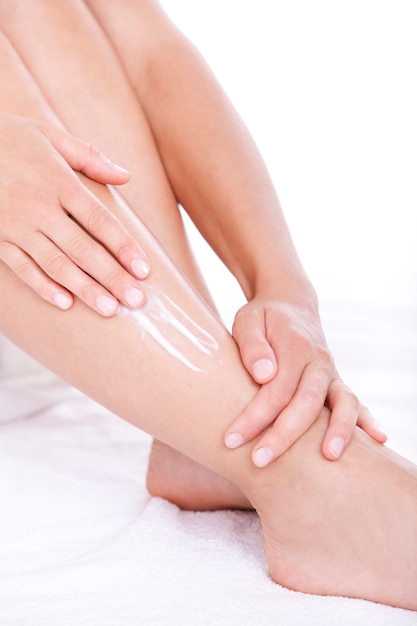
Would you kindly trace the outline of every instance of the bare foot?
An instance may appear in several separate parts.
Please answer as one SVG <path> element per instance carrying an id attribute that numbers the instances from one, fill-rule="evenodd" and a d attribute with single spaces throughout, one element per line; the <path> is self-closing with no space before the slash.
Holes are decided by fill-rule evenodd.
<path id="1" fill-rule="evenodd" d="M 338 595 L 369 600 L 402 608 L 417 610 L 417 467 L 386 448 L 372 441 L 358 428 L 353 441 L 340 461 L 334 462 L 326 461 L 320 453 L 320 444 L 327 422 L 327 417 L 311 428 L 303 439 L 298 442 L 282 457 L 262 473 L 263 488 L 258 485 L 253 501 L 261 518 L 265 538 L 267 558 L 272 578 L 281 585 L 307 593 L 326 595 Z"/>
<path id="2" fill-rule="evenodd" d="M 325 410 L 320 419 L 285 455 L 266 468 L 254 472 L 256 479 L 246 492 L 260 515 L 265 539 L 265 549 L 271 575 L 276 582 L 291 589 L 313 594 L 341 596 L 364 599 L 406 609 L 417 610 L 417 467 L 385 447 L 375 443 L 364 433 L 357 429 L 352 443 L 339 461 L 331 463 L 322 456 L 320 446 L 329 416 Z M 156 440 L 153 445 L 148 472 L 148 487 L 151 494 L 166 498 L 184 509 L 203 510 L 226 508 L 250 508 L 249 502 L 233 484 Z"/>
<path id="3" fill-rule="evenodd" d="M 150 455 L 147 476 L 147 487 L 150 494 L 154 496 L 158 496 L 168 500 L 183 509 L 192 510 L 214 510 L 228 508 L 236 508 L 240 509 L 251 508 L 250 503 L 233 483 L 204 467 L 159 441 L 154 439 Z"/>

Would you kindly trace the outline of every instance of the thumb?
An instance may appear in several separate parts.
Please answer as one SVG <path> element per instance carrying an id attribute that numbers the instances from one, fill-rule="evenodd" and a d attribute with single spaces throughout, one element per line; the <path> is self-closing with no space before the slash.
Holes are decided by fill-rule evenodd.
<path id="1" fill-rule="evenodd" d="M 257 383 L 264 384 L 272 380 L 275 376 L 277 372 L 277 361 L 273 350 L 267 339 L 265 329 L 263 312 L 253 312 L 248 313 L 241 311 L 236 316 L 233 326 L 232 334 L 239 348 L 242 361 L 248 371 Z"/>
<path id="2" fill-rule="evenodd" d="M 130 177 L 128 171 L 114 163 L 108 158 L 95 146 L 87 143 L 54 126 L 48 125 L 46 133 L 51 142 L 57 151 L 74 170 L 84 174 L 90 178 L 104 184 L 122 184 L 127 182 Z"/>

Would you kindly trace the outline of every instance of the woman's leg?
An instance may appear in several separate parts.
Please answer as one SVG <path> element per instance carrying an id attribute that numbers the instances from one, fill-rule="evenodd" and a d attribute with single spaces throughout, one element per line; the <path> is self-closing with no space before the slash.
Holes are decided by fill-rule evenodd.
<path id="1" fill-rule="evenodd" d="M 256 391 L 256 386 L 242 367 L 236 346 L 218 318 L 181 274 L 144 224 L 133 213 L 117 191 L 84 178 L 85 184 L 113 211 L 142 244 L 150 259 L 152 270 L 146 282 L 147 301 L 145 308 L 134 312 L 123 309 L 115 318 L 104 320 L 77 301 L 70 310 L 63 312 L 45 303 L 14 275 L 5 265 L 1 264 L 2 297 L 0 304 L 0 321 L 2 330 L 16 343 L 50 368 L 122 417 L 168 442 L 199 461 L 191 432 L 196 427 L 202 452 L 213 441 L 220 450 L 205 465 L 221 471 L 221 456 L 228 460 L 241 454 L 229 454 L 222 441 L 222 433 L 230 418 L 246 404 Z M 0 37 L 0 71 L 6 88 L 0 93 L 0 108 L 31 117 L 51 119 L 52 114 L 36 85 L 8 41 Z M 216 429 L 211 406 L 217 404 L 217 393 L 229 407 L 224 412 L 230 416 L 220 429 Z M 225 381 L 230 392 L 236 386 L 238 400 L 220 393 L 220 380 Z M 211 380 L 213 373 L 218 382 Z M 188 442 L 184 448 L 180 442 Z"/>
<path id="2" fill-rule="evenodd" d="M 125 165 L 132 174 L 130 182 L 123 186 L 123 195 L 135 211 L 153 232 L 175 263 L 214 310 L 214 304 L 188 244 L 175 196 L 168 181 L 144 113 L 114 51 L 91 15 L 81 2 L 50 3 L 39 0 L 28 5 L 16 3 L 7 8 L 8 15 L 3 27 L 30 71 L 36 78 L 54 111 L 70 132 L 99 146 L 104 152 Z M 152 446 L 147 481 L 149 492 L 174 501 L 183 508 L 248 507 L 248 502 L 234 485 L 183 457 L 178 451 L 170 450 L 162 443 L 156 440 Z"/>
<path id="3" fill-rule="evenodd" d="M 150 310 L 141 327 L 130 313 L 105 321 L 78 302 L 71 311 L 61 312 L 40 300 L 5 267 L 0 267 L 2 290 L 0 325 L 9 337 L 49 367 L 124 418 L 236 483 L 259 512 L 264 530 L 268 562 L 273 579 L 291 588 L 313 593 L 353 596 L 417 610 L 417 469 L 357 431 L 351 446 L 338 464 L 324 460 L 320 451 L 320 442 L 327 419 L 326 414 L 279 460 L 263 470 L 255 469 L 250 460 L 248 446 L 232 451 L 223 446 L 223 433 L 229 422 L 254 393 L 253 385 L 244 371 L 232 340 L 223 330 L 216 319 L 158 250 L 141 226 L 131 222 L 129 227 L 146 247 L 155 268 L 150 285 L 156 299 L 174 315 L 173 323 L 154 320 Z M 211 336 L 218 344 L 217 350 L 210 339 L 207 354 L 175 330 L 175 324 L 181 321 L 197 341 L 206 342 Z M 177 347 L 185 359 L 179 359 L 148 334 L 147 319 L 164 334 L 166 347 Z M 97 188 L 97 194 L 119 213 L 111 198 Z M 205 333 L 201 333 L 177 310 L 178 305 Z M 152 310 L 158 318 L 161 309 Z M 173 306 L 166 296 L 176 301 Z"/>
<path id="4" fill-rule="evenodd" d="M 223 446 L 223 433 L 230 421 L 253 396 L 257 389 L 242 366 L 235 344 L 216 317 L 181 276 L 141 222 L 132 218 L 126 206 L 106 188 L 86 180 L 87 185 L 122 219 L 142 243 L 151 260 L 153 271 L 147 283 L 150 300 L 145 310 L 138 315 L 124 311 L 114 319 L 104 320 L 78 302 L 69 312 L 58 311 L 39 299 L 4 266 L 0 266 L 0 278 L 3 287 L 0 308 L 0 326 L 12 339 L 37 358 L 118 414 L 237 484 L 257 509 L 264 529 L 268 562 L 273 578 L 282 584 L 307 592 L 346 595 L 417 609 L 417 469 L 357 431 L 345 456 L 336 464 L 327 462 L 320 453 L 320 440 L 328 418 L 325 411 L 305 435 L 280 459 L 261 471 L 250 462 L 247 446 L 231 451 Z M 26 95 L 23 83 L 19 95 Z M 33 99 L 25 98 L 28 107 Z"/>
<path id="5" fill-rule="evenodd" d="M 338 464 L 324 460 L 320 451 L 320 442 L 327 420 L 326 414 L 282 457 L 269 467 L 259 471 L 250 462 L 248 446 L 231 452 L 223 446 L 222 435 L 230 420 L 255 391 L 242 367 L 233 342 L 202 302 L 164 258 L 143 229 L 132 222 L 130 227 L 145 245 L 155 268 L 155 276 L 150 279 L 155 296 L 175 316 L 172 324 L 148 317 L 165 336 L 165 345 L 177 346 L 188 363 L 176 357 L 148 334 L 146 320 L 141 328 L 130 313 L 105 321 L 78 302 L 71 311 L 61 312 L 41 301 L 6 268 L 0 268 L 3 298 L 0 309 L 0 325 L 11 338 L 52 369 L 123 417 L 236 483 L 257 509 L 264 529 L 267 557 L 272 577 L 279 583 L 304 592 L 352 596 L 417 610 L 417 469 L 357 431 L 351 446 Z M 216 350 L 212 341 L 207 355 L 174 329 L 180 320 L 197 340 L 207 341 L 209 335 L 219 343 Z M 208 334 L 201 334 L 165 297 L 170 297 Z M 117 211 L 112 199 L 97 189 L 98 195 Z"/>

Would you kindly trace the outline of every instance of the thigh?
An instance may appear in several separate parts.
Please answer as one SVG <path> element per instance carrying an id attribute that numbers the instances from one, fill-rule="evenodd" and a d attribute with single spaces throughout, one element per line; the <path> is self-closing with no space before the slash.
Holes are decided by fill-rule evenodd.
<path id="1" fill-rule="evenodd" d="M 30 3 L 17 2 L 9 12 L 1 11 L 2 28 L 55 113 L 67 129 L 75 135 L 98 146 L 108 156 L 128 169 L 132 175 L 129 183 L 123 186 L 122 193 L 132 208 L 150 229 L 180 269 L 192 282 L 205 299 L 212 304 L 210 297 L 189 246 L 176 199 L 167 176 L 145 114 L 120 59 L 102 27 L 84 3 L 77 0 L 62 0 L 56 3 L 45 0 L 34 0 Z M 10 94 L 5 87 L 0 90 L 0 106 L 6 107 Z M 7 76 L 3 75 L 3 85 L 8 85 Z"/>

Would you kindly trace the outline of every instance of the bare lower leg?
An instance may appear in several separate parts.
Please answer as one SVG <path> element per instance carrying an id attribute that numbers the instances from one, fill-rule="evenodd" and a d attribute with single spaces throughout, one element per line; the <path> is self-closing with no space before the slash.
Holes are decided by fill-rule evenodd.
<path id="1" fill-rule="evenodd" d="M 147 475 L 147 485 L 150 495 L 161 497 L 166 499 L 183 509 L 194 510 L 213 510 L 230 508 L 243 509 L 252 508 L 248 500 L 236 485 L 185 456 L 160 441 L 154 440 L 152 446 Z"/>
<path id="2" fill-rule="evenodd" d="M 417 469 L 357 432 L 348 451 L 337 464 L 326 461 L 320 453 L 320 442 L 327 417 L 325 413 L 284 456 L 267 468 L 259 470 L 250 463 L 248 446 L 231 451 L 223 446 L 223 434 L 229 422 L 254 395 L 256 388 L 242 367 L 235 345 L 216 318 L 184 281 L 141 224 L 131 220 L 124 207 L 101 186 L 88 184 L 133 231 L 150 255 L 153 271 L 147 287 L 164 296 L 168 296 L 201 328 L 215 340 L 217 347 L 206 355 L 179 337 L 179 347 L 195 367 L 181 363 L 143 332 L 129 316 L 118 316 L 112 320 L 103 320 L 77 302 L 72 310 L 63 313 L 42 302 L 1 265 L 0 273 L 3 289 L 0 311 L 0 327 L 14 340 L 40 360 L 115 412 L 223 476 L 239 487 L 259 513 L 265 534 L 266 552 L 272 577 L 279 583 L 307 592 L 346 595 L 417 609 L 417 531 Z M 171 328 L 166 336 L 167 343 L 178 342 L 176 331 Z"/>
<path id="3" fill-rule="evenodd" d="M 92 17 L 81 3 L 67 2 L 51 7 L 48 3 L 35 2 L 21 13 L 16 3 L 13 8 L 16 21 L 5 29 L 44 91 L 56 114 L 75 135 L 95 143 L 109 155 L 127 167 L 132 175 L 131 182 L 123 187 L 123 194 L 136 212 L 147 224 L 177 265 L 213 309 L 214 305 L 188 245 L 175 198 L 162 166 L 147 122 L 140 105 L 121 69 L 119 61 Z M 200 484 L 196 490 L 196 464 L 176 451 L 171 451 L 160 442 L 152 448 L 149 463 L 148 487 L 151 493 L 169 499 L 186 508 L 216 508 L 248 506 L 247 502 L 236 488 L 219 476 L 203 467 L 198 468 Z M 106 93 L 106 101 L 100 100 L 100 107 L 90 107 L 98 93 Z M 78 45 L 73 47 L 71 35 L 75 31 Z M 46 58 L 54 58 L 57 63 L 45 63 Z M 86 56 L 90 65 L 86 69 Z"/>
<path id="4" fill-rule="evenodd" d="M 327 462 L 320 453 L 320 444 L 327 418 L 325 413 L 289 451 L 270 466 L 260 470 L 251 465 L 248 446 L 232 451 L 222 445 L 222 435 L 230 417 L 253 392 L 251 384 L 241 370 L 239 364 L 220 336 L 222 360 L 227 362 L 225 371 L 218 362 L 200 375 L 186 370 L 178 377 L 178 366 L 147 342 L 136 337 L 134 329 L 121 318 L 114 320 L 101 320 L 82 305 L 76 305 L 73 311 L 62 313 L 39 301 L 5 269 L 0 267 L 3 290 L 0 324 L 15 341 L 117 413 L 216 471 L 238 486 L 258 512 L 264 530 L 266 553 L 272 578 L 281 584 L 304 592 L 355 597 L 417 610 L 417 468 L 357 431 L 348 451 L 338 463 Z M 160 380 L 164 380 L 164 394 L 160 394 Z"/>

